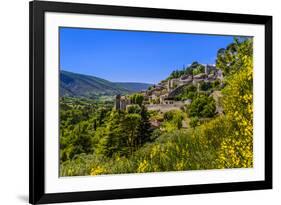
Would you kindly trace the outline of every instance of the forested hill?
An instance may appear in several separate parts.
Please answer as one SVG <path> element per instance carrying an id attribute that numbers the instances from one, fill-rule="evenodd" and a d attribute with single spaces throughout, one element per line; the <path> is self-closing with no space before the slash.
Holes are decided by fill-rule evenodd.
<path id="1" fill-rule="evenodd" d="M 152 84 L 143 83 L 127 82 L 115 82 L 117 83 L 113 83 L 118 86 L 126 89 L 133 92 L 138 92 L 142 90 L 147 90 L 149 86 L 152 86 Z"/>
<path id="2" fill-rule="evenodd" d="M 93 76 L 75 73 L 70 72 L 61 70 L 60 73 L 60 96 L 79 97 L 83 97 L 96 98 L 102 96 L 113 96 L 117 94 L 121 94 L 123 95 L 129 93 L 136 92 L 147 89 L 152 84 L 140 83 L 129 82 L 123 83 L 117 83 L 108 81 L 104 79 Z"/>

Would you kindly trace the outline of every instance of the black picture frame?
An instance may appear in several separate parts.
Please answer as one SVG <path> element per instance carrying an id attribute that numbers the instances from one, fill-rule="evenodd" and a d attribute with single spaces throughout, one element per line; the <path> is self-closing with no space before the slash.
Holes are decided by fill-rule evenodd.
<path id="1" fill-rule="evenodd" d="M 29 203 L 34 204 L 98 200 L 147 197 L 207 193 L 268 189 L 272 188 L 272 16 L 221 13 L 163 9 L 116 6 L 71 3 L 36 1 L 32 1 L 29 6 L 30 16 L 30 60 L 30 87 L 30 105 L 29 109 L 30 120 L 30 139 L 29 150 L 30 154 L 29 175 Z M 265 180 L 261 181 L 255 181 L 228 183 L 188 185 L 161 187 L 126 189 L 99 191 L 94 191 L 63 193 L 45 193 L 44 153 L 45 153 L 44 139 L 45 107 L 45 92 L 44 67 L 45 63 L 44 54 L 44 42 L 45 38 L 44 34 L 45 16 L 45 12 L 55 12 L 85 14 L 95 14 L 117 16 L 148 17 L 153 18 L 171 19 L 194 20 L 213 22 L 244 23 L 265 25 L 265 74 L 264 78 L 265 82 L 265 151 Z"/>

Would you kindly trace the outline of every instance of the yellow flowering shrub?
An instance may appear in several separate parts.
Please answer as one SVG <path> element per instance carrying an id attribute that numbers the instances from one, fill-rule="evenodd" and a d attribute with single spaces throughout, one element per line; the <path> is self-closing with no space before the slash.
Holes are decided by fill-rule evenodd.
<path id="1" fill-rule="evenodd" d="M 93 176 L 97 175 L 104 174 L 106 170 L 104 170 L 106 169 L 100 166 L 95 166 L 97 167 L 93 167 L 91 170 L 91 171 L 90 175 Z"/>
<path id="2" fill-rule="evenodd" d="M 184 170 L 184 161 L 182 160 L 176 163 L 176 170 L 180 171 L 183 170 Z"/>
<path id="3" fill-rule="evenodd" d="M 143 161 L 139 163 L 139 165 L 137 169 L 137 172 L 140 173 L 146 172 L 146 170 L 148 166 L 148 162 L 145 160 L 143 160 Z"/>
<path id="4" fill-rule="evenodd" d="M 232 134 L 224 138 L 221 144 L 221 147 L 219 151 L 219 157 L 218 159 L 220 168 L 245 167 L 253 167 L 253 63 L 252 56 L 242 56 L 242 64 L 240 70 L 231 76 L 227 81 L 227 85 L 223 91 L 224 97 L 223 104 L 225 112 L 229 117 L 230 115 L 230 120 L 233 125 L 234 129 Z"/>

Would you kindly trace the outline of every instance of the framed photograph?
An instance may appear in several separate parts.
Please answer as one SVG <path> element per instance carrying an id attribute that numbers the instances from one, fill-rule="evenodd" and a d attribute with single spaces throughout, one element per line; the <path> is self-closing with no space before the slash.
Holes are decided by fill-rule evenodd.
<path id="1" fill-rule="evenodd" d="M 268 16 L 147 8 L 33 1 L 30 6 L 30 203 L 35 204 L 175 195 L 266 189 L 272 189 L 272 17 Z"/>

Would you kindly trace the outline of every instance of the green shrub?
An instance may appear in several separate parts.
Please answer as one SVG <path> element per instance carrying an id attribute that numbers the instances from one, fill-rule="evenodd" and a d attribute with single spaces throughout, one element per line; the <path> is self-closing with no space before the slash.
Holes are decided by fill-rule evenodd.
<path id="1" fill-rule="evenodd" d="M 132 95 L 131 94 L 130 99 L 132 104 L 138 104 L 140 107 L 142 105 L 144 98 L 144 96 L 142 94 L 136 93 Z"/>
<path id="2" fill-rule="evenodd" d="M 191 118 L 189 123 L 190 127 L 194 128 L 199 125 L 200 125 L 200 122 L 198 117 L 193 117 Z"/>
<path id="3" fill-rule="evenodd" d="M 182 111 L 176 110 L 172 110 L 165 113 L 164 114 L 164 126 L 167 131 L 171 131 L 176 129 L 180 129 L 182 126 L 183 115 Z"/>
<path id="4" fill-rule="evenodd" d="M 213 117 L 215 114 L 216 108 L 216 104 L 214 99 L 205 95 L 198 95 L 192 102 L 189 107 L 189 108 L 188 112 L 190 117 Z"/>
<path id="5" fill-rule="evenodd" d="M 212 86 L 210 82 L 202 82 L 200 85 L 200 90 L 205 91 L 206 91 L 212 88 Z"/>
<path id="6" fill-rule="evenodd" d="M 137 104 L 130 104 L 132 105 L 127 105 L 126 110 L 128 113 L 133 114 L 133 113 L 138 114 L 141 112 L 141 107 Z"/>

